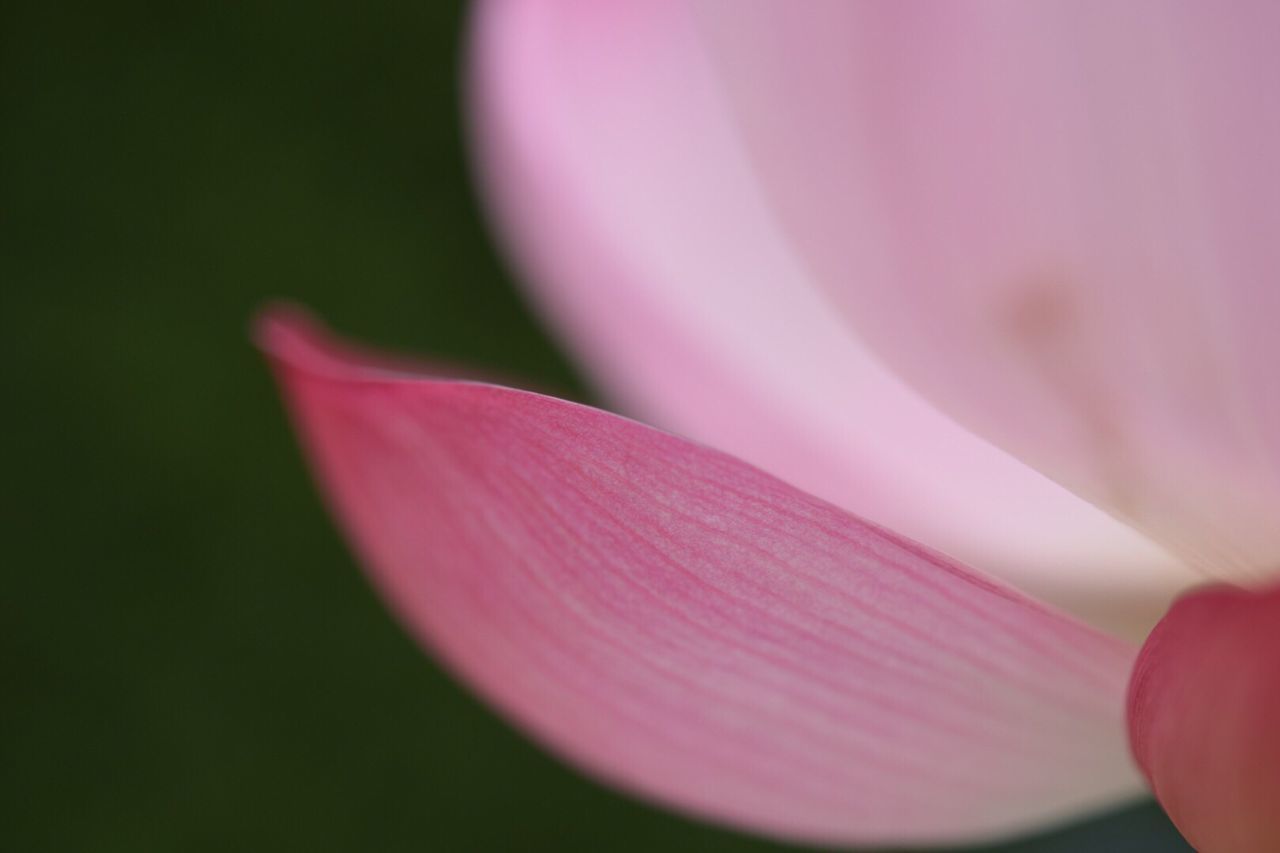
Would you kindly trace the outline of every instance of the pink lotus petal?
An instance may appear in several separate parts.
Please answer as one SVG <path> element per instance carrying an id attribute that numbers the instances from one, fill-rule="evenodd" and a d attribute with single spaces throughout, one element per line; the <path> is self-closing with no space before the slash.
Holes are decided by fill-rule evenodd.
<path id="1" fill-rule="evenodd" d="M 259 338 L 270 355 L 316 473 L 378 587 L 413 632 L 491 703 L 540 742 L 599 778 L 689 812 L 782 836 L 863 843 L 953 841 L 1017 832 L 1115 802 L 1138 789 L 1124 749 L 1123 690 L 1135 649 L 1037 605 L 947 560 L 796 490 L 735 459 L 608 413 L 542 396 L 485 384 L 416 378 L 355 357 L 289 313 L 264 318 Z"/>
<path id="2" fill-rule="evenodd" d="M 1272 851 L 1280 847 L 1280 586 L 1258 594 L 1227 587 L 1216 587 L 1188 595 L 1177 603 L 1150 636 L 1135 667 L 1129 698 L 1129 729 L 1133 753 L 1160 801 L 1189 842 L 1205 853 Z"/>
<path id="3" fill-rule="evenodd" d="M 481 5 L 475 28 L 475 84 L 481 160 L 491 203 L 545 307 L 596 377 L 633 413 L 751 462 L 822 498 L 1000 576 L 1030 594 L 1068 609 L 1097 625 L 1138 638 L 1150 629 L 1176 592 L 1198 576 L 1133 530 L 950 420 L 888 373 L 824 300 L 776 227 L 684 4 L 580 2 L 500 2 Z M 880 262 L 874 220 L 844 218 L 842 236 L 873 267 Z"/>
<path id="4" fill-rule="evenodd" d="M 703 21 L 770 200 L 811 269 L 852 324 L 900 375 L 960 421 L 1121 517 L 1132 520 L 1211 575 L 1239 580 L 1265 578 L 1280 568 L 1280 337 L 1274 330 L 1280 311 L 1280 102 L 1273 89 L 1280 72 L 1280 3 L 1109 2 L 966 3 L 728 2 L 706 3 Z M 866 255 L 868 239 L 885 247 L 884 255 Z"/>

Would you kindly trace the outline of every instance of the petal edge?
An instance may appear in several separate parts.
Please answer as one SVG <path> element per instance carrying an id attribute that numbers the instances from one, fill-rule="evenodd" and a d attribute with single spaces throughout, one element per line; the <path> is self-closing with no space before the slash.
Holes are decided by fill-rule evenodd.
<path id="1" fill-rule="evenodd" d="M 1220 585 L 1192 593 L 1179 600 L 1151 634 L 1136 663 L 1129 691 L 1128 714 L 1131 748 L 1137 762 L 1172 820 L 1196 848 L 1207 852 L 1280 850 L 1280 740 L 1275 724 L 1280 718 L 1280 586 L 1259 593 Z"/>
<path id="2" fill-rule="evenodd" d="M 1011 834 L 1115 802 L 1137 791 L 1123 748 L 1122 698 L 1133 650 L 983 577 L 809 496 L 733 458 L 599 410 L 498 386 L 412 377 L 376 361 L 369 367 L 293 315 L 272 314 L 259 327 L 318 478 L 376 585 L 412 632 L 516 725 L 591 775 L 694 814 L 778 836 L 828 842 L 891 843 L 971 840 Z"/>

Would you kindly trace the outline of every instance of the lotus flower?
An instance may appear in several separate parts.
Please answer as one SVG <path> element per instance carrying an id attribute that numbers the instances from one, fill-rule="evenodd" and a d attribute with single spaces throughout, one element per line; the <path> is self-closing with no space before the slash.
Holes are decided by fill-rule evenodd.
<path id="1" fill-rule="evenodd" d="M 1204 850 L 1280 850 L 1280 591 L 1268 586 L 1280 567 L 1280 98 L 1280 4 L 1134 3 L 919 3 L 511 1 L 482 4 L 475 19 L 473 80 L 479 168 L 497 222 L 540 304 L 616 407 L 652 425 L 526 391 L 437 377 L 339 345 L 295 313 L 268 313 L 260 331 L 322 486 L 380 590 L 422 643 L 532 738 L 597 778 L 674 808 L 778 837 L 837 843 L 947 844 L 1017 834 L 1153 791 L 1191 842 Z"/>

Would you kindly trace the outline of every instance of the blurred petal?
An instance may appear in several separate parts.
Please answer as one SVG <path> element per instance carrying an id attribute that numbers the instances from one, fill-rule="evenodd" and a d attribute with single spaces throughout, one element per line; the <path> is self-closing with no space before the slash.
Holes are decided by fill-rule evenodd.
<path id="1" fill-rule="evenodd" d="M 1261 593 L 1218 587 L 1193 593 L 1177 602 L 1151 635 L 1136 664 L 1129 697 L 1129 726 L 1133 754 L 1171 818 L 1196 848 L 1207 853 L 1280 850 L 1280 650 L 1280 586 Z"/>
<path id="2" fill-rule="evenodd" d="M 803 493 L 735 459 L 607 413 L 531 393 L 476 383 L 421 379 L 358 360 L 290 315 L 266 317 L 260 330 L 318 477 L 378 586 L 412 631 L 495 706 L 541 742 L 595 776 L 684 810 L 777 835 L 832 841 L 917 842 L 967 839 L 1018 831 L 1112 803 L 1138 789 L 1124 749 L 1123 691 L 1134 650 Z"/>
<path id="3" fill-rule="evenodd" d="M 769 197 L 810 268 L 852 324 L 901 376 L 961 422 L 1176 549 L 1204 571 L 1236 580 L 1262 578 L 1280 568 L 1280 337 L 1274 330 L 1280 311 L 1280 167 L 1280 102 L 1273 89 L 1280 72 L 1280 3 L 1083 2 L 1034 3 L 708 2 L 703 24 Z"/>
<path id="4" fill-rule="evenodd" d="M 1136 532 L 956 424 L 888 373 L 832 310 L 791 253 L 761 195 L 684 3 L 621 4 L 581 2 L 500 2 L 481 5 L 475 33 L 475 90 L 480 126 L 477 136 L 490 201 L 542 301 L 580 353 L 581 361 L 631 412 L 747 460 L 825 499 L 998 575 L 1022 589 L 1114 631 L 1143 637 L 1176 592 L 1196 576 Z M 840 234 L 876 265 L 878 243 L 870 223 L 854 223 Z"/>

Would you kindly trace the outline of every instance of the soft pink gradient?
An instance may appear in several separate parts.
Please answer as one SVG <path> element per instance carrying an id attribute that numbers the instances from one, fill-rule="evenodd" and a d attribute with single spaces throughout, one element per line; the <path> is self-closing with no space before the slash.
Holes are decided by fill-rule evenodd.
<path id="1" fill-rule="evenodd" d="M 1129 726 L 1134 756 L 1176 825 L 1196 848 L 1207 853 L 1252 853 L 1280 850 L 1280 587 L 1256 593 L 1220 586 L 1191 594 L 1178 601 L 1149 637 L 1135 668 L 1129 696 Z"/>
<path id="2" fill-rule="evenodd" d="M 1127 734 L 1122 705 L 1134 648 L 1175 595 L 1209 576 L 1258 585 L 1280 573 L 1280 153 L 1280 4 L 1082 1 L 946 3 L 760 0 L 506 1 L 478 7 L 471 67 L 477 159 L 490 207 L 543 308 L 624 408 L 687 439 L 596 410 L 490 384 L 422 378 L 409 366 L 334 344 L 294 312 L 268 313 L 259 330 L 320 482 L 376 582 L 408 627 L 516 725 L 594 776 L 689 812 L 785 838 L 861 844 L 964 842 L 1009 835 L 1115 803 L 1141 789 L 1124 740 L 1161 801 L 1192 842 L 1209 851 L 1280 848 L 1280 590 L 1213 589 L 1185 596 L 1150 635 L 1130 684 Z"/>
<path id="3" fill-rule="evenodd" d="M 683 810 L 780 836 L 843 843 L 917 843 L 972 840 L 1014 833 L 1108 804 L 1140 790 L 1124 750 L 1123 692 L 1135 650 L 732 458 L 612 414 L 538 395 L 485 384 L 415 377 L 396 361 L 372 360 L 332 343 L 295 313 L 278 311 L 264 316 L 258 330 L 323 489 L 382 592 L 410 629 L 513 722 L 587 772 Z"/>
<path id="4" fill-rule="evenodd" d="M 1207 576 L 1246 582 L 1264 580 L 1280 571 L 1280 285 L 1280 97 L 1280 4 L 1264 0 L 1225 3 L 1087 0 L 952 3 L 766 2 L 711 0 L 700 4 L 702 28 L 769 203 L 809 270 L 862 338 L 916 389 L 967 426 L 1170 547 Z M 879 251 L 866 255 L 869 221 Z"/>
<path id="5" fill-rule="evenodd" d="M 820 497 L 990 572 L 1101 627 L 1140 640 L 1174 595 L 1200 576 L 1137 532 L 950 419 L 889 373 L 834 309 L 778 225 L 687 4 L 663 0 L 633 4 L 571 2 L 499 2 L 480 5 L 474 27 L 473 84 L 481 177 L 493 210 L 547 313 L 577 349 L 581 362 L 630 413 L 737 455 Z M 814 227 L 857 258 L 861 278 L 882 283 L 892 274 L 891 242 L 873 196 L 850 186 L 829 221 Z M 817 7 L 789 4 L 775 8 L 802 24 Z M 819 48 L 811 57 L 789 57 L 799 72 L 825 56 Z M 935 333 L 923 323 L 907 339 Z"/>

